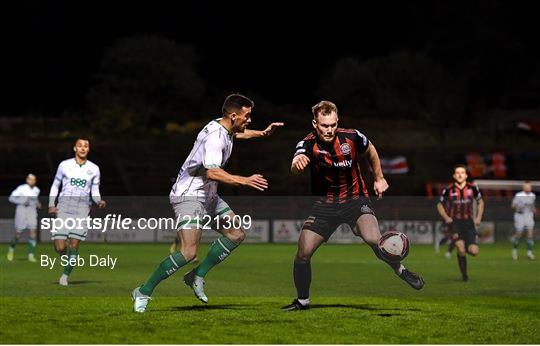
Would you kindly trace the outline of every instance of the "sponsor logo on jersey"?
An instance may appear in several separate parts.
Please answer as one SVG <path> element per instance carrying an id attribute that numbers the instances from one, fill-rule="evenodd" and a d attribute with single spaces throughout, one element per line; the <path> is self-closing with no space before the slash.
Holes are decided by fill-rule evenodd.
<path id="1" fill-rule="evenodd" d="M 70 185 L 75 186 L 80 188 L 84 188 L 86 185 L 87 181 L 86 179 L 72 178 L 70 180 Z"/>
<path id="2" fill-rule="evenodd" d="M 339 168 L 348 168 L 352 167 L 352 160 L 343 160 L 345 161 L 335 162 L 333 163 L 334 167 Z"/>
<path id="3" fill-rule="evenodd" d="M 341 144 L 340 148 L 344 155 L 346 155 L 350 154 L 351 150 L 351 149 L 348 143 L 343 143 L 345 144 Z"/>

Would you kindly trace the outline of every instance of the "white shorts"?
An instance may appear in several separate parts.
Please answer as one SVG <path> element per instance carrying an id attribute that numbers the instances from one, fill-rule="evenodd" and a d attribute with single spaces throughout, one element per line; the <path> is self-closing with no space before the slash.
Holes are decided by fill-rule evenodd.
<path id="1" fill-rule="evenodd" d="M 59 210 L 57 214 L 56 219 L 62 220 L 64 224 L 63 227 L 53 228 L 51 240 L 61 240 L 70 238 L 75 239 L 82 241 L 86 240 L 87 231 L 88 231 L 86 219 L 88 215 L 79 215 L 67 213 L 63 212 Z"/>
<path id="2" fill-rule="evenodd" d="M 226 202 L 218 196 L 213 197 L 215 198 L 207 199 L 199 197 L 177 197 L 171 198 L 171 204 L 174 211 L 177 222 L 178 230 L 201 229 L 205 230 L 210 229 L 215 225 L 216 218 L 221 218 L 233 212 L 232 210 Z"/>
<path id="3" fill-rule="evenodd" d="M 29 215 L 31 216 L 16 216 L 14 222 L 15 230 L 18 234 L 26 230 L 33 230 L 37 229 L 37 216 L 33 216 Z"/>
<path id="4" fill-rule="evenodd" d="M 516 232 L 521 232 L 534 229 L 535 222 L 534 221 L 534 217 L 531 215 L 527 215 L 516 213 L 514 215 L 514 225 Z"/>

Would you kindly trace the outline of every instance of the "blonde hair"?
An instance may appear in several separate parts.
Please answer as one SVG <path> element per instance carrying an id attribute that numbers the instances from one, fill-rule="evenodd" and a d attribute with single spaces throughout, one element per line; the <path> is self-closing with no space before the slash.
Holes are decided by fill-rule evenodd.
<path id="1" fill-rule="evenodd" d="M 338 113 L 337 106 L 333 103 L 329 101 L 323 100 L 318 103 L 312 107 L 313 118 L 317 118 L 320 112 L 323 115 L 329 115 L 333 112 Z"/>

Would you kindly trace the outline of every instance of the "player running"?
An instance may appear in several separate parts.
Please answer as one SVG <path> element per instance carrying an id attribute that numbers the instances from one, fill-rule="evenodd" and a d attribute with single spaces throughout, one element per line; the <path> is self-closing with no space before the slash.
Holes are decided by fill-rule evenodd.
<path id="1" fill-rule="evenodd" d="M 397 275 L 418 291 L 424 286 L 424 281 L 420 276 L 407 270 L 402 264 L 387 262 L 379 253 L 378 243 L 381 237 L 377 219 L 370 203 L 366 186 L 362 176 L 359 164 L 360 156 L 365 155 L 369 161 L 375 176 L 374 191 L 380 199 L 389 186 L 383 176 L 379 158 L 375 146 L 358 130 L 338 128 L 338 113 L 336 105 L 328 101 L 322 101 L 312 107 L 314 131 L 297 144 L 290 171 L 294 174 L 302 173 L 310 165 L 313 194 L 321 196 L 315 203 L 309 216 L 304 223 L 299 237 L 297 253 L 294 262 L 293 275 L 298 297 L 289 305 L 283 307 L 284 311 L 309 309 L 309 292 L 311 281 L 311 257 L 322 243 L 327 241 L 340 224 L 347 223 L 353 230 L 354 234 L 361 237 L 373 250 L 376 256 L 390 265 Z"/>
<path id="2" fill-rule="evenodd" d="M 41 205 L 38 199 L 39 198 L 40 190 L 36 185 L 37 177 L 33 174 L 28 174 L 26 178 L 26 183 L 18 186 L 11 194 L 9 198 L 10 202 L 17 205 L 15 212 L 14 225 L 15 223 L 15 235 L 8 249 L 7 257 L 8 261 L 12 261 L 14 257 L 14 251 L 22 233 L 27 230 L 29 231 L 28 248 L 28 261 L 36 263 L 35 254 L 37 227 L 37 209 L 41 209 Z"/>
<path id="3" fill-rule="evenodd" d="M 52 237 L 56 251 L 60 256 L 68 254 L 70 260 L 77 258 L 80 242 L 85 240 L 87 233 L 87 225 L 85 220 L 90 214 L 91 199 L 101 208 L 106 207 L 106 202 L 102 200 L 99 189 L 100 181 L 100 170 L 98 166 L 87 159 L 90 148 L 90 140 L 83 138 L 78 138 L 75 143 L 73 150 L 75 154 L 74 158 L 64 160 L 59 164 L 49 195 L 49 214 L 65 221 L 69 219 L 76 221 L 74 227 L 67 228 L 74 223 L 69 222 L 59 229 L 54 229 Z M 73 269 L 68 263 L 64 268 L 63 273 L 59 280 L 60 285 L 67 286 L 69 277 Z M 58 204 L 55 203 L 58 195 Z"/>
<path id="4" fill-rule="evenodd" d="M 535 201 L 536 196 L 532 190 L 532 186 L 529 181 L 525 181 L 523 185 L 523 190 L 515 195 L 512 201 L 511 205 L 514 210 L 514 220 L 515 232 L 513 236 L 513 241 L 512 258 L 517 261 L 518 255 L 517 251 L 521 237 L 526 234 L 527 240 L 527 258 L 531 260 L 536 259 L 533 253 L 534 239 L 533 235 L 534 229 L 534 216 L 536 212 Z"/>
<path id="5" fill-rule="evenodd" d="M 146 282 L 132 292 L 135 312 L 145 312 L 154 289 L 160 282 L 173 274 L 179 269 L 196 258 L 198 247 L 206 220 L 211 219 L 222 227 L 218 231 L 223 235 L 212 243 L 206 257 L 199 265 L 184 276 L 184 283 L 189 286 L 200 301 L 207 303 L 208 299 L 204 292 L 204 278 L 209 271 L 224 260 L 246 237 L 244 230 L 226 222 L 234 217 L 234 213 L 228 205 L 217 193 L 218 182 L 236 186 L 246 186 L 261 191 L 268 189 L 268 182 L 261 174 L 255 174 L 248 177 L 233 175 L 223 169 L 231 155 L 234 139 L 246 139 L 269 136 L 284 123 L 273 123 L 262 131 L 248 130 L 254 105 L 253 101 L 240 94 L 232 94 L 225 99 L 222 109 L 222 117 L 210 122 L 200 131 L 189 155 L 183 164 L 170 193 L 171 204 L 177 218 L 180 222 L 178 232 L 180 250 L 176 250 L 162 261 Z"/>
<path id="6" fill-rule="evenodd" d="M 454 183 L 448 186 L 443 190 L 437 209 L 444 221 L 448 226 L 458 254 L 457 258 L 463 281 L 468 281 L 466 253 L 475 256 L 479 254 L 479 248 L 477 242 L 477 235 L 476 226 L 480 225 L 482 220 L 484 209 L 484 204 L 481 193 L 478 187 L 472 183 L 467 182 L 468 177 L 465 165 L 459 164 L 454 167 L 453 174 Z M 476 214 L 473 209 L 474 201 L 477 202 Z"/>

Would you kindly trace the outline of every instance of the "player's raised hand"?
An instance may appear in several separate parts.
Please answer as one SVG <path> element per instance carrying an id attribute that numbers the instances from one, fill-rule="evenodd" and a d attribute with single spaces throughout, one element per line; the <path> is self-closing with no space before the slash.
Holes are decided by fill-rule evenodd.
<path id="1" fill-rule="evenodd" d="M 268 183 L 267 181 L 262 175 L 258 174 L 254 174 L 254 175 L 247 177 L 246 180 L 245 185 L 251 187 L 260 191 L 265 191 L 268 187 Z"/>
<path id="2" fill-rule="evenodd" d="M 276 129 L 284 126 L 284 123 L 282 122 L 273 122 L 264 130 L 262 132 L 262 136 L 265 137 L 272 135 Z"/>
<path id="3" fill-rule="evenodd" d="M 53 206 L 48 208 L 48 212 L 51 216 L 55 216 L 57 213 L 57 208 Z"/>
<path id="4" fill-rule="evenodd" d="M 99 200 L 97 203 L 98 207 L 101 208 L 105 208 L 106 206 L 106 202 L 103 200 Z"/>
<path id="5" fill-rule="evenodd" d="M 383 193 L 389 188 L 389 186 L 387 182 L 384 178 L 380 178 L 382 179 L 375 180 L 374 185 L 374 191 L 378 198 L 382 198 Z"/>
<path id="6" fill-rule="evenodd" d="M 292 163 L 293 167 L 299 172 L 301 172 L 309 165 L 310 161 L 310 159 L 305 155 L 302 154 L 295 156 Z"/>

